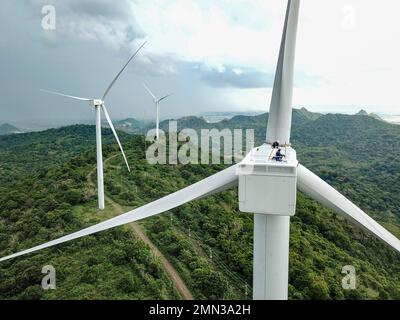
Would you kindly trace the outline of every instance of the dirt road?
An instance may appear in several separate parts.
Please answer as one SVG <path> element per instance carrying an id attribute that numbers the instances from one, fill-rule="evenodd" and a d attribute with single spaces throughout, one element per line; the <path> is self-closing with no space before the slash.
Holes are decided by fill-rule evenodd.
<path id="1" fill-rule="evenodd" d="M 151 250 L 155 256 L 159 258 L 165 270 L 176 287 L 183 299 L 188 300 L 193 300 L 193 297 L 191 293 L 177 271 L 172 265 L 160 251 L 152 242 L 146 235 L 142 229 L 137 223 L 133 222 L 134 223 L 129 224 L 132 229 L 141 240 L 148 245 Z M 112 199 L 106 195 L 105 196 L 106 203 L 111 205 L 118 214 L 124 213 L 122 206 L 117 203 Z M 96 188 L 96 185 L 92 178 L 93 174 L 95 173 L 95 169 L 90 172 L 88 176 L 88 180 L 91 185 Z M 104 167 L 107 162 L 117 155 L 114 155 L 106 160 L 104 163 Z"/>

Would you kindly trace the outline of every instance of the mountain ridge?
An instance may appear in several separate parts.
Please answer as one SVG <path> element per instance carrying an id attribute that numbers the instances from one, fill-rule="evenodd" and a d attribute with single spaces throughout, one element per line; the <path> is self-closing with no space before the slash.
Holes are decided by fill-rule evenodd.
<path id="1" fill-rule="evenodd" d="M 8 123 L 5 123 L 0 125 L 0 135 L 6 135 L 13 134 L 22 133 L 23 131 L 16 127 Z"/>

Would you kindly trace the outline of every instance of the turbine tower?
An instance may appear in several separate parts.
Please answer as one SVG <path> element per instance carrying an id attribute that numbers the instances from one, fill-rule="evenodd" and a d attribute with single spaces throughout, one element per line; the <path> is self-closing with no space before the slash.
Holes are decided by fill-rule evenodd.
<path id="1" fill-rule="evenodd" d="M 400 241 L 349 200 L 297 161 L 296 152 L 290 145 L 291 102 L 292 96 L 295 40 L 300 0 L 289 0 L 274 85 L 267 134 L 267 140 L 265 144 L 252 150 L 241 162 L 185 188 L 114 218 L 32 248 L 1 258 L 1 262 L 108 229 L 160 214 L 197 199 L 203 198 L 239 185 L 239 210 L 254 214 L 254 246 L 253 299 L 274 299 L 285 300 L 288 296 L 288 272 L 290 219 L 295 213 L 297 189 L 354 223 L 400 253 Z M 278 139 L 285 142 L 285 161 L 275 161 L 275 150 L 270 143 Z"/>
<path id="2" fill-rule="evenodd" d="M 134 58 L 147 42 L 143 43 L 129 59 L 123 67 L 115 77 L 109 85 L 105 91 L 101 99 L 97 99 L 85 98 L 74 96 L 52 91 L 42 89 L 41 91 L 48 93 L 82 101 L 86 101 L 95 108 L 96 139 L 97 170 L 98 199 L 98 206 L 101 211 L 105 208 L 104 193 L 103 161 L 102 150 L 101 123 L 101 110 L 103 110 L 107 121 L 113 133 L 118 144 L 124 160 L 128 170 L 130 173 L 130 168 L 128 162 L 121 144 L 115 129 L 111 120 L 111 118 L 105 105 L 105 100 L 108 94 L 115 83 L 127 66 Z"/>
<path id="3" fill-rule="evenodd" d="M 275 208 L 271 208 L 266 204 L 262 213 L 254 213 L 254 235 L 253 292 L 253 299 L 287 299 L 288 287 L 289 249 L 290 227 L 290 215 L 276 215 Z M 300 0 L 289 0 L 287 8 L 273 88 L 266 135 L 266 142 L 270 145 L 276 141 L 284 142 L 285 146 L 289 144 L 292 118 L 292 98 L 296 39 Z M 284 193 L 294 191 L 294 200 L 296 196 L 296 187 L 289 184 L 277 194 L 278 198 L 271 201 L 285 201 Z M 282 179 L 272 176 L 272 181 L 282 183 Z M 297 161 L 293 152 L 293 165 L 297 167 Z M 286 160 L 289 161 L 289 155 L 286 151 Z M 244 189 L 240 183 L 239 190 Z M 239 181 L 246 181 L 241 177 Z M 269 154 L 271 150 L 265 150 Z M 295 172 L 297 168 L 291 168 Z M 296 179 L 292 179 L 294 185 Z M 275 188 L 270 188 L 272 192 Z M 259 191 L 255 189 L 250 191 Z"/>
<path id="4" fill-rule="evenodd" d="M 159 105 L 161 101 L 167 98 L 173 94 L 169 94 L 161 98 L 157 98 L 149 88 L 143 82 L 143 85 L 146 90 L 151 96 L 156 107 L 156 138 L 158 141 L 159 137 Z"/>

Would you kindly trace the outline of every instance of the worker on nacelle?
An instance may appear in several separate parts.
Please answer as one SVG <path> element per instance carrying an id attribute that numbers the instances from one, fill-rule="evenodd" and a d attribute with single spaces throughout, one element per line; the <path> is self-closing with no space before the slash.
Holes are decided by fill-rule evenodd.
<path id="1" fill-rule="evenodd" d="M 272 147 L 273 149 L 278 148 L 279 148 L 279 144 L 280 146 L 279 141 L 275 141 L 274 143 L 273 141 Z"/>
<path id="2" fill-rule="evenodd" d="M 277 161 L 280 162 L 284 159 L 282 158 L 286 156 L 285 155 L 281 153 L 281 149 L 279 148 L 276 153 L 274 157 L 272 159 Z"/>

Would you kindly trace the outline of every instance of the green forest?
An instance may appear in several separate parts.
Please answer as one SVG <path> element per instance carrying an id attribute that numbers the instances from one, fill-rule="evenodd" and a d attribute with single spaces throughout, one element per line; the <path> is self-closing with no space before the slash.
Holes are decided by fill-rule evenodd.
<path id="1" fill-rule="evenodd" d="M 106 201 L 106 211 L 97 211 L 97 197 L 95 187 L 95 126 L 77 125 L 35 133 L 14 134 L 0 137 L 0 257 L 48 241 L 119 214 Z M 9 261 L 0 263 L 0 299 L 178 299 L 182 298 L 164 269 L 159 258 L 155 257 L 148 246 L 141 241 L 129 226 L 123 226 Z M 313 114 L 301 109 L 293 112 L 292 146 L 297 150 L 299 161 L 311 169 L 349 198 L 398 237 L 400 237 L 400 195 L 397 190 L 400 179 L 400 126 L 392 125 L 368 116 L 324 115 Z M 290 252 L 289 299 L 400 299 L 400 255 L 299 192 L 296 215 L 292 218 Z M 252 280 L 252 245 L 253 223 L 252 215 L 239 212 L 236 188 L 217 195 L 189 203 L 164 214 L 138 222 L 146 234 L 177 270 L 195 299 L 250 299 Z M 105 169 L 105 187 L 107 196 L 128 211 L 189 185 L 223 169 L 226 165 L 149 165 L 145 158 L 146 143 L 143 134 L 119 133 L 131 168 L 130 174 L 126 169 L 110 130 L 103 128 Z M 211 125 L 193 117 L 178 121 L 180 128 L 187 127 L 198 129 L 203 125 L 221 128 L 254 128 L 257 143 L 262 143 L 268 114 L 250 117 L 240 116 Z M 57 290 L 45 290 L 41 289 L 42 269 L 46 265 L 54 265 L 57 273 Z M 342 268 L 347 265 L 355 266 L 357 274 L 357 290 L 344 290 L 341 285 Z"/>

